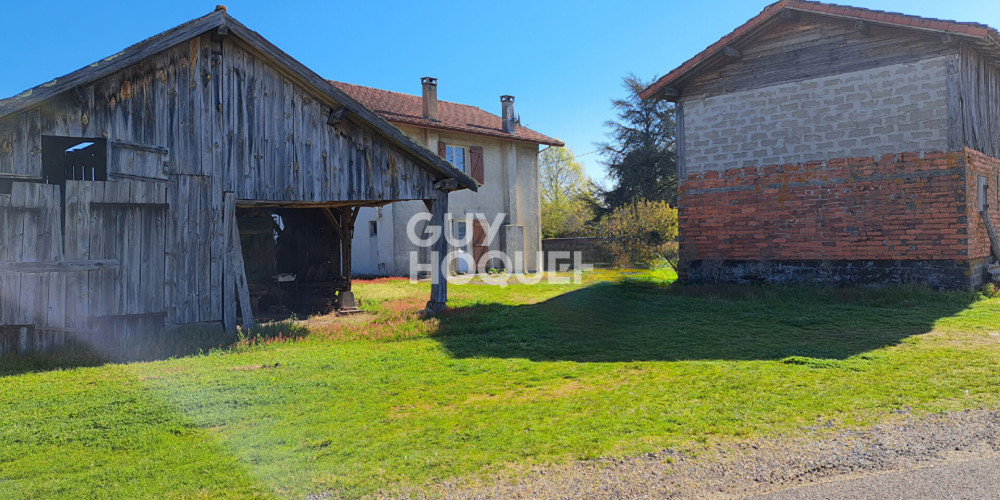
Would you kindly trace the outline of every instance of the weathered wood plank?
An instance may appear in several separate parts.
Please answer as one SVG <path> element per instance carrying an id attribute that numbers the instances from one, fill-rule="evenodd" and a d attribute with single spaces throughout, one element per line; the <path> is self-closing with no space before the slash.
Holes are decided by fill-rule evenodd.
<path id="1" fill-rule="evenodd" d="M 236 287 L 241 311 L 244 328 L 253 328 L 255 325 L 250 301 L 249 290 L 239 233 L 239 229 L 234 216 L 231 224 L 232 258 L 233 272 L 235 279 Z"/>
<path id="2" fill-rule="evenodd" d="M 93 271 L 113 269 L 119 268 L 121 264 L 117 259 L 96 259 L 92 260 L 73 260 L 51 261 L 11 262 L 0 262 L 0 274 L 33 274 L 59 272 L 70 272 Z"/>
<path id="3" fill-rule="evenodd" d="M 1000 261 L 1000 237 L 996 231 L 989 215 L 989 211 L 981 211 L 980 214 L 984 221 L 991 244 L 991 250 L 994 258 Z"/>
<path id="4" fill-rule="evenodd" d="M 237 224 L 236 217 L 236 204 L 235 194 L 231 192 L 225 192 L 224 197 L 223 226 L 226 230 L 224 243 L 225 257 L 223 271 L 222 303 L 223 315 L 223 325 L 226 332 L 235 332 L 237 327 L 237 307 L 235 262 L 234 233 L 230 228 Z M 238 241 L 238 229 L 235 236 Z"/>

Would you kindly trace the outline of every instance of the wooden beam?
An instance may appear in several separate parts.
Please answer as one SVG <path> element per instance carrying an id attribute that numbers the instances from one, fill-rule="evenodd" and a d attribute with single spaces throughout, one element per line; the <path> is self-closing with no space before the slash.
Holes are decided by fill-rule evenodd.
<path id="1" fill-rule="evenodd" d="M 433 243 L 430 250 L 431 278 L 431 295 L 425 310 L 435 313 L 441 312 L 447 308 L 447 285 L 448 269 L 442 265 L 442 261 L 448 252 L 448 241 L 442 236 Z M 439 190 L 435 191 L 436 197 L 431 201 L 431 220 L 427 223 L 431 226 L 436 226 L 445 229 L 445 215 L 448 210 L 448 192 Z"/>
<path id="2" fill-rule="evenodd" d="M 1000 261 L 1000 238 L 997 234 L 994 226 L 990 218 L 988 211 L 985 210 L 980 212 L 980 214 L 984 221 L 991 244 L 991 248 L 994 258 Z"/>
<path id="3" fill-rule="evenodd" d="M 671 87 L 664 87 L 660 89 L 659 94 L 661 97 L 668 98 L 675 98 L 680 96 L 680 92 L 679 89 Z"/>
<path id="4" fill-rule="evenodd" d="M 334 215 L 329 207 L 321 207 L 321 211 L 334 228 L 339 238 L 343 238 L 344 231 L 336 216 Z"/>
<path id="5" fill-rule="evenodd" d="M 223 282 L 223 299 L 222 303 L 223 311 L 223 327 L 225 332 L 237 332 L 237 309 L 236 282 L 233 251 L 233 231 L 229 228 L 236 223 L 235 200 L 235 193 L 226 191 L 223 195 L 223 221 L 224 243 Z M 236 238 L 239 238 L 237 230 Z"/>
<path id="6" fill-rule="evenodd" d="M 344 121 L 348 115 L 349 111 L 346 107 L 339 107 L 341 108 L 331 109 L 327 122 L 328 125 L 332 126 L 337 125 Z"/>
<path id="7" fill-rule="evenodd" d="M 959 54 L 953 54 L 946 57 L 946 84 L 948 95 L 947 106 L 948 128 L 948 147 L 950 151 L 960 150 L 965 144 L 965 122 L 961 99 L 962 91 L 961 63 Z"/>
<path id="8" fill-rule="evenodd" d="M 150 145 L 136 144 L 118 140 L 113 140 L 108 142 L 109 146 L 113 148 L 134 150 L 156 154 L 165 155 L 169 155 L 169 149 L 165 147 Z"/>
<path id="9" fill-rule="evenodd" d="M 434 190 L 445 191 L 454 191 L 459 189 L 459 186 L 457 180 L 453 178 L 447 178 L 435 182 L 433 186 Z"/>
<path id="10" fill-rule="evenodd" d="M 65 272 L 75 272 L 118 269 L 120 266 L 120 261 L 116 259 L 94 259 L 92 260 L 75 260 L 53 261 L 23 262 L 0 262 L 0 274 L 32 274 L 56 272 L 60 273 Z"/>
<path id="11" fill-rule="evenodd" d="M 90 207 L 118 208 L 122 209 L 135 208 L 168 209 L 170 208 L 169 204 L 163 203 L 150 203 L 128 202 L 90 202 Z"/>
<path id="12" fill-rule="evenodd" d="M 355 222 L 358 216 L 361 207 L 353 207 L 349 226 L 352 233 L 354 228 Z"/>
<path id="13" fill-rule="evenodd" d="M 342 221 L 341 226 L 342 230 L 341 235 L 341 274 L 347 281 L 349 290 L 351 280 L 352 268 L 352 258 L 351 254 L 352 248 L 354 218 L 356 210 L 349 207 L 341 212 Z"/>
<path id="14" fill-rule="evenodd" d="M 243 256 L 239 230 L 236 216 L 231 216 L 230 233 L 230 246 L 228 254 L 230 258 L 231 266 L 231 278 L 235 280 L 236 290 L 242 315 L 244 328 L 251 328 L 255 326 L 252 308 L 250 301 L 248 282 L 246 275 L 245 263 Z M 229 202 L 233 205 L 235 214 L 235 197 L 234 193 L 228 193 L 233 201 Z"/>
<path id="15" fill-rule="evenodd" d="M 730 46 L 724 46 L 721 51 L 723 55 L 729 58 L 736 59 L 742 59 L 742 54 L 739 50 L 734 48 Z"/>
<path id="16" fill-rule="evenodd" d="M 786 8 L 781 10 L 780 14 L 780 18 L 787 21 L 796 22 L 799 20 L 800 16 L 799 12 L 796 10 Z"/>

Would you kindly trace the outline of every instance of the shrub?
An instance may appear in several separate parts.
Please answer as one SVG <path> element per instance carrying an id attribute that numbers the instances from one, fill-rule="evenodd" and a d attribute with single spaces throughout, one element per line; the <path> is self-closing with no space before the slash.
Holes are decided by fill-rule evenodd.
<path id="1" fill-rule="evenodd" d="M 665 260 L 676 269 L 677 259 L 677 245 L 675 241 L 678 234 L 678 219 L 677 210 L 665 202 L 640 200 L 619 207 L 599 221 L 595 228 L 596 236 L 603 239 L 603 245 L 617 267 L 639 266 L 652 267 Z"/>

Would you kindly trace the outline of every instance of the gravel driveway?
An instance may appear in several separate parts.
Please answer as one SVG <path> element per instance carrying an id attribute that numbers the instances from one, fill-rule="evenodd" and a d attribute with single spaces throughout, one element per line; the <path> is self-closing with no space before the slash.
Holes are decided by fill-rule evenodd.
<path id="1" fill-rule="evenodd" d="M 462 480 L 434 485 L 427 490 L 386 493 L 387 497 L 505 498 L 738 498 L 787 489 L 831 479 L 861 476 L 883 471 L 898 470 L 997 456 L 1000 452 L 1000 410 L 977 410 L 913 418 L 904 416 L 897 422 L 860 430 L 837 432 L 820 440 L 806 435 L 796 438 L 764 440 L 717 446 L 693 455 L 673 450 L 622 459 L 598 459 L 555 466 L 537 467 L 502 477 L 493 484 L 479 486 L 464 484 Z M 819 422 L 812 432 L 834 426 L 834 422 Z"/>

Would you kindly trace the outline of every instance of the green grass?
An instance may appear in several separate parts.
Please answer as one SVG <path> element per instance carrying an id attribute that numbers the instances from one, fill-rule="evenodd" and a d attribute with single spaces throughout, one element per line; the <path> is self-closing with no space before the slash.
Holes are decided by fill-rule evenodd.
<path id="1" fill-rule="evenodd" d="M 424 320 L 413 313 L 428 299 L 428 285 L 388 280 L 357 283 L 356 294 L 369 314 L 340 319 L 316 318 L 295 326 L 279 325 L 231 348 L 162 361 L 94 366 L 92 357 L 59 355 L 17 360 L 0 358 L 0 497 L 293 497 L 326 490 L 347 497 L 416 486 L 451 478 L 482 479 L 511 466 L 620 455 L 800 432 L 832 419 L 837 429 L 881 422 L 902 407 L 926 413 L 1000 404 L 1000 339 L 987 334 L 1000 330 L 1000 300 L 971 293 L 937 293 L 918 288 L 876 290 L 673 285 L 670 273 L 661 270 L 626 273 L 594 271 L 583 285 L 492 286 L 473 284 L 450 288 L 452 311 Z M 195 344 L 179 353 L 209 347 Z"/>

